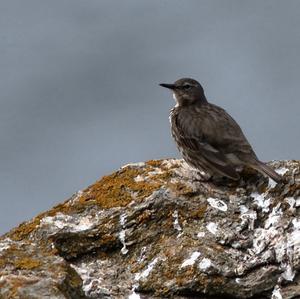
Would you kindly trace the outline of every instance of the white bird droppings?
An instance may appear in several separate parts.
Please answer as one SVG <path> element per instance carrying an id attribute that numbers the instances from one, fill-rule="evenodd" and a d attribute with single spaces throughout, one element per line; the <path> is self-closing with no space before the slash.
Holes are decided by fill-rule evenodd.
<path id="1" fill-rule="evenodd" d="M 190 258 L 185 260 L 182 264 L 181 267 L 182 268 L 189 266 L 192 266 L 195 262 L 197 259 L 201 254 L 200 252 L 196 251 L 197 252 L 193 252 Z"/>
<path id="2" fill-rule="evenodd" d="M 182 231 L 182 229 L 179 223 L 178 212 L 179 211 L 175 210 L 172 215 L 174 219 L 173 225 L 174 229 L 176 229 L 178 231 Z"/>
<path id="3" fill-rule="evenodd" d="M 210 266 L 211 268 L 212 263 L 210 259 L 206 258 L 203 258 L 201 262 L 199 264 L 199 268 L 202 270 L 207 270 Z"/>
<path id="4" fill-rule="evenodd" d="M 268 218 L 265 223 L 265 227 L 266 229 L 272 226 L 273 226 L 278 223 L 282 215 L 282 211 L 280 207 L 280 203 L 275 207 L 273 208 L 271 213 L 270 213 Z"/>
<path id="5" fill-rule="evenodd" d="M 5 250 L 9 248 L 10 248 L 10 246 L 12 242 L 13 241 L 9 238 L 5 238 L 5 239 L 1 241 L 0 246 L 0 252 Z"/>
<path id="6" fill-rule="evenodd" d="M 215 198 L 210 197 L 208 198 L 207 199 L 208 203 L 213 207 L 220 210 L 224 212 L 227 211 L 228 208 L 226 203 L 223 201 L 219 199 L 215 199 Z"/>
<path id="7" fill-rule="evenodd" d="M 202 238 L 205 237 L 205 232 L 199 232 L 197 235 L 198 238 Z"/>
<path id="8" fill-rule="evenodd" d="M 91 270 L 91 268 L 92 264 L 87 262 L 88 263 L 83 263 L 79 265 L 70 264 L 71 267 L 78 273 L 81 278 L 83 282 L 82 288 L 86 296 L 90 298 L 97 298 L 94 296 L 100 295 L 99 292 L 100 290 L 98 286 L 101 286 L 103 283 L 102 278 L 95 278 Z M 100 261 L 99 264 L 97 262 L 97 266 L 99 267 L 103 266 L 102 265 Z M 103 286 L 102 290 L 108 291 L 109 290 L 104 287 Z"/>
<path id="9" fill-rule="evenodd" d="M 252 192 L 250 196 L 254 198 L 254 201 L 258 204 L 256 205 L 262 209 L 262 212 L 268 212 L 269 210 L 270 202 L 270 198 L 266 199 L 264 193 L 260 194 L 256 192 Z"/>
<path id="10" fill-rule="evenodd" d="M 218 228 L 216 223 L 212 222 L 211 222 L 209 223 L 208 223 L 206 227 L 208 231 L 215 235 L 217 232 Z"/>
<path id="11" fill-rule="evenodd" d="M 135 177 L 134 180 L 136 182 L 141 182 L 145 180 L 145 178 L 143 176 L 139 175 Z"/>
<path id="12" fill-rule="evenodd" d="M 273 290 L 271 299 L 283 299 L 281 294 L 280 289 L 278 285 L 277 284 L 274 288 L 274 290 Z"/>
<path id="13" fill-rule="evenodd" d="M 297 219 L 293 219 L 292 222 L 294 228 L 298 230 L 300 230 L 300 218 L 299 220 Z"/>
<path id="14" fill-rule="evenodd" d="M 121 214 L 120 217 L 120 224 L 122 228 L 122 229 L 119 234 L 119 238 L 123 246 L 121 249 L 121 253 L 125 255 L 126 254 L 128 253 L 128 250 L 126 246 L 126 242 L 125 238 L 126 238 L 125 228 L 126 214 Z"/>
<path id="15" fill-rule="evenodd" d="M 242 219 L 242 225 L 244 224 L 248 224 L 248 228 L 249 230 L 253 230 L 254 229 L 254 225 L 256 218 L 257 220 L 257 215 L 256 211 L 251 210 L 247 210 L 249 209 L 245 207 L 247 209 L 243 209 L 244 212 L 242 212 L 242 207 L 240 208 L 241 212 L 240 218 Z"/>
<path id="16" fill-rule="evenodd" d="M 129 299 L 140 299 L 140 295 L 136 293 L 135 292 L 133 289 L 133 293 L 130 294 L 128 298 Z"/>
<path id="17" fill-rule="evenodd" d="M 283 263 L 283 268 L 284 266 L 285 270 L 281 275 L 281 277 L 287 281 L 293 281 L 294 278 L 296 273 L 295 272 L 292 267 L 291 264 L 284 265 Z"/>
<path id="18" fill-rule="evenodd" d="M 123 169 L 127 167 L 141 167 L 145 166 L 145 163 L 143 162 L 138 162 L 134 163 L 130 163 L 125 165 L 120 168 Z"/>
<path id="19" fill-rule="evenodd" d="M 42 218 L 40 224 L 41 226 L 45 225 L 50 226 L 55 230 L 60 230 L 65 228 L 69 229 L 73 232 L 78 232 L 82 231 L 87 230 L 93 227 L 94 223 L 94 218 L 90 215 L 84 216 L 78 219 L 75 217 L 61 213 L 58 213 L 54 216 L 49 216 Z"/>
<path id="20" fill-rule="evenodd" d="M 278 174 L 283 175 L 289 170 L 289 169 L 285 167 L 280 167 L 282 168 L 279 168 L 275 170 Z"/>
<path id="21" fill-rule="evenodd" d="M 277 184 L 273 179 L 269 178 L 268 184 L 268 188 L 270 189 L 274 188 Z"/>
<path id="22" fill-rule="evenodd" d="M 158 262 L 158 258 L 156 257 L 148 266 L 142 273 L 136 273 L 135 277 L 135 281 L 136 279 L 137 281 L 141 279 L 146 278 L 150 273 L 154 267 L 157 262 Z"/>
<path id="23" fill-rule="evenodd" d="M 289 205 L 291 210 L 293 210 L 296 204 L 296 201 L 294 197 L 287 197 L 284 199 Z"/>

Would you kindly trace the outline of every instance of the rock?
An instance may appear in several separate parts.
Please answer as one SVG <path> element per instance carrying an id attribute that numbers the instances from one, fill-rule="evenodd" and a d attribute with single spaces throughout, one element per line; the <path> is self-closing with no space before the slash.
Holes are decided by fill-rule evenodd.
<path id="1" fill-rule="evenodd" d="M 269 163 L 289 182 L 281 186 L 268 179 L 246 171 L 242 180 L 234 184 L 201 182 L 195 171 L 190 170 L 182 160 L 169 159 L 128 165 L 74 195 L 65 202 L 21 225 L 0 238 L 0 298 L 168 298 L 260 298 L 285 299 L 298 297 L 300 293 L 300 161 L 278 161 Z"/>

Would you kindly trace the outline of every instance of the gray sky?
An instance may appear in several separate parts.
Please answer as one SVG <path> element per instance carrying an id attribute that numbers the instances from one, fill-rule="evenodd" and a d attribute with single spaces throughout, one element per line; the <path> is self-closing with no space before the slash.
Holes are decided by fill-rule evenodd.
<path id="1" fill-rule="evenodd" d="M 1 0 L 0 5 L 0 92 L 1 96 L 0 123 L 0 156 L 1 162 L 0 177 L 1 199 L 0 222 L 0 233 L 68 198 L 72 193 L 89 185 L 99 178 L 126 163 L 168 157 L 179 157 L 169 133 L 168 113 L 173 103 L 170 93 L 157 85 L 161 82 L 171 82 L 181 77 L 193 77 L 202 83 L 210 101 L 225 108 L 239 123 L 261 159 L 299 159 L 300 137 L 299 129 L 300 93 L 300 1 L 254 0 L 250 1 L 230 0 L 183 1 L 179 0 L 118 0 Z"/>

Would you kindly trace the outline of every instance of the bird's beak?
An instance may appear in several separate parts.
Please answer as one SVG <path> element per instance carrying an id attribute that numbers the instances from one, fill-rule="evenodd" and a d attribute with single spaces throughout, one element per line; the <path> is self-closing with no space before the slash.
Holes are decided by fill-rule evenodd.
<path id="1" fill-rule="evenodd" d="M 163 83 L 159 84 L 160 86 L 173 90 L 175 89 L 175 85 L 173 84 L 168 84 Z"/>

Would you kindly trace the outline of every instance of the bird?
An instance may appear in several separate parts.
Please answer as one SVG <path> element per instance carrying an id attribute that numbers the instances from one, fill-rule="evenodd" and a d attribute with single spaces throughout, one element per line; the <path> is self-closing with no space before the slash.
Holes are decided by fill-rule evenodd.
<path id="1" fill-rule="evenodd" d="M 239 180 L 241 176 L 241 169 L 245 168 L 251 168 L 279 183 L 284 181 L 283 177 L 275 172 L 271 167 L 260 161 L 254 151 L 237 122 L 222 108 L 214 104 L 208 102 L 203 88 L 199 82 L 191 78 L 183 78 L 176 81 L 172 84 L 161 83 L 159 85 L 171 90 L 176 103 L 175 107 L 171 109 L 170 114 L 171 133 L 179 151 L 187 164 L 191 167 L 205 173 L 209 179 L 220 178 L 226 178 L 235 181 Z"/>

